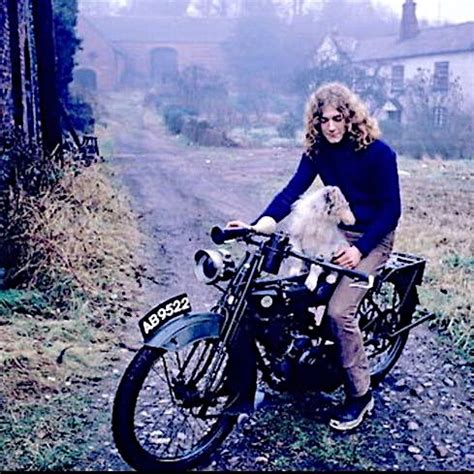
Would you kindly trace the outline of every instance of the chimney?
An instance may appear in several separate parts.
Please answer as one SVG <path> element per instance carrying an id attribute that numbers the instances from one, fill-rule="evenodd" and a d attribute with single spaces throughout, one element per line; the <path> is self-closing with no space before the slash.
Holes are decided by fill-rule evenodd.
<path id="1" fill-rule="evenodd" d="M 400 40 L 404 40 L 415 37 L 419 31 L 418 23 L 416 15 L 416 3 L 412 0 L 406 0 L 403 6 L 403 10 L 401 22 L 400 27 Z"/>

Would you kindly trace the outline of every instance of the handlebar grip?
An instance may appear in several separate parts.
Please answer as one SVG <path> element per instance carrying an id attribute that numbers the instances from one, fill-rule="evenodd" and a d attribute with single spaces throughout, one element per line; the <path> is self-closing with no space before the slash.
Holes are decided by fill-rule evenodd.
<path id="1" fill-rule="evenodd" d="M 248 235 L 250 233 L 250 229 L 241 227 L 233 229 L 223 229 L 218 226 L 213 226 L 210 231 L 210 235 L 211 239 L 215 244 L 219 245 L 229 240 L 231 240 Z"/>

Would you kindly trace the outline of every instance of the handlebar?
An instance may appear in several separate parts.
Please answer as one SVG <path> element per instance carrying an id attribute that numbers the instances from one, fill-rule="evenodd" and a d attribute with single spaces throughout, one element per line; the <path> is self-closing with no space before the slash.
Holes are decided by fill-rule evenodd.
<path id="1" fill-rule="evenodd" d="M 254 233 L 253 229 L 240 227 L 241 228 L 229 229 L 223 229 L 218 226 L 213 226 L 210 232 L 210 236 L 212 240 L 216 245 L 220 245 L 227 241 L 235 239 L 240 237 L 244 237 L 250 234 L 250 233 Z"/>
<path id="2" fill-rule="evenodd" d="M 335 271 L 358 281 L 354 282 L 349 286 L 363 288 L 372 288 L 374 285 L 377 278 L 376 276 L 364 273 L 359 271 L 346 268 L 330 262 L 321 258 L 312 258 L 300 253 L 293 251 L 290 247 L 285 250 L 285 256 L 291 256 L 316 265 L 326 269 Z M 218 226 L 214 226 L 211 228 L 210 235 L 212 240 L 216 245 L 220 245 L 227 241 L 239 238 L 244 238 L 253 235 L 259 235 L 269 237 L 274 234 L 266 234 L 255 231 L 253 228 L 245 228 L 223 229 Z M 367 286 L 363 284 L 359 282 L 367 282 Z"/>
<path id="3" fill-rule="evenodd" d="M 269 238 L 272 234 L 260 232 L 251 227 L 243 227 L 228 229 L 223 229 L 218 226 L 213 226 L 210 231 L 210 236 L 212 240 L 216 245 L 220 245 L 227 241 L 233 240 L 238 238 L 242 238 L 249 237 L 253 235 Z"/>
<path id="4" fill-rule="evenodd" d="M 298 258 L 307 262 L 315 264 L 320 266 L 328 270 L 333 270 L 338 272 L 353 279 L 367 282 L 367 286 L 356 282 L 349 285 L 353 287 L 366 288 L 372 288 L 374 285 L 377 277 L 373 275 L 364 273 L 357 270 L 353 270 L 330 262 L 321 258 L 312 258 L 296 252 L 290 250 L 287 252 L 288 256 L 292 256 Z"/>

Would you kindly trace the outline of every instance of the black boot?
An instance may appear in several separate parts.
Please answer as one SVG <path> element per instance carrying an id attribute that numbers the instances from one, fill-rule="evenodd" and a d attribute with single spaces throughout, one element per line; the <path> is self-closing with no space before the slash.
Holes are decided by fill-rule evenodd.
<path id="1" fill-rule="evenodd" d="M 344 431 L 353 429 L 360 425 L 363 420 L 365 415 L 371 413 L 374 407 L 374 401 L 372 392 L 370 389 L 363 395 L 358 397 L 346 396 L 344 403 L 335 409 L 330 419 L 329 425 L 333 428 L 340 431 Z"/>

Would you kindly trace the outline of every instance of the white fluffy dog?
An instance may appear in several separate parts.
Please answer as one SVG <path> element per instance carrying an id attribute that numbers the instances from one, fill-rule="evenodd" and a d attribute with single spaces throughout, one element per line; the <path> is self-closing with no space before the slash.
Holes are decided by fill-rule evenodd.
<path id="1" fill-rule="evenodd" d="M 337 225 L 341 222 L 352 226 L 355 222 L 355 218 L 345 197 L 337 186 L 325 186 L 300 198 L 294 203 L 290 216 L 289 231 L 291 243 L 296 251 L 300 252 L 310 257 L 320 257 L 329 260 L 348 244 L 347 240 Z M 316 288 L 321 268 L 311 264 L 310 272 L 304 284 L 312 291 Z M 301 274 L 306 265 L 298 258 L 290 270 L 290 275 Z"/>

